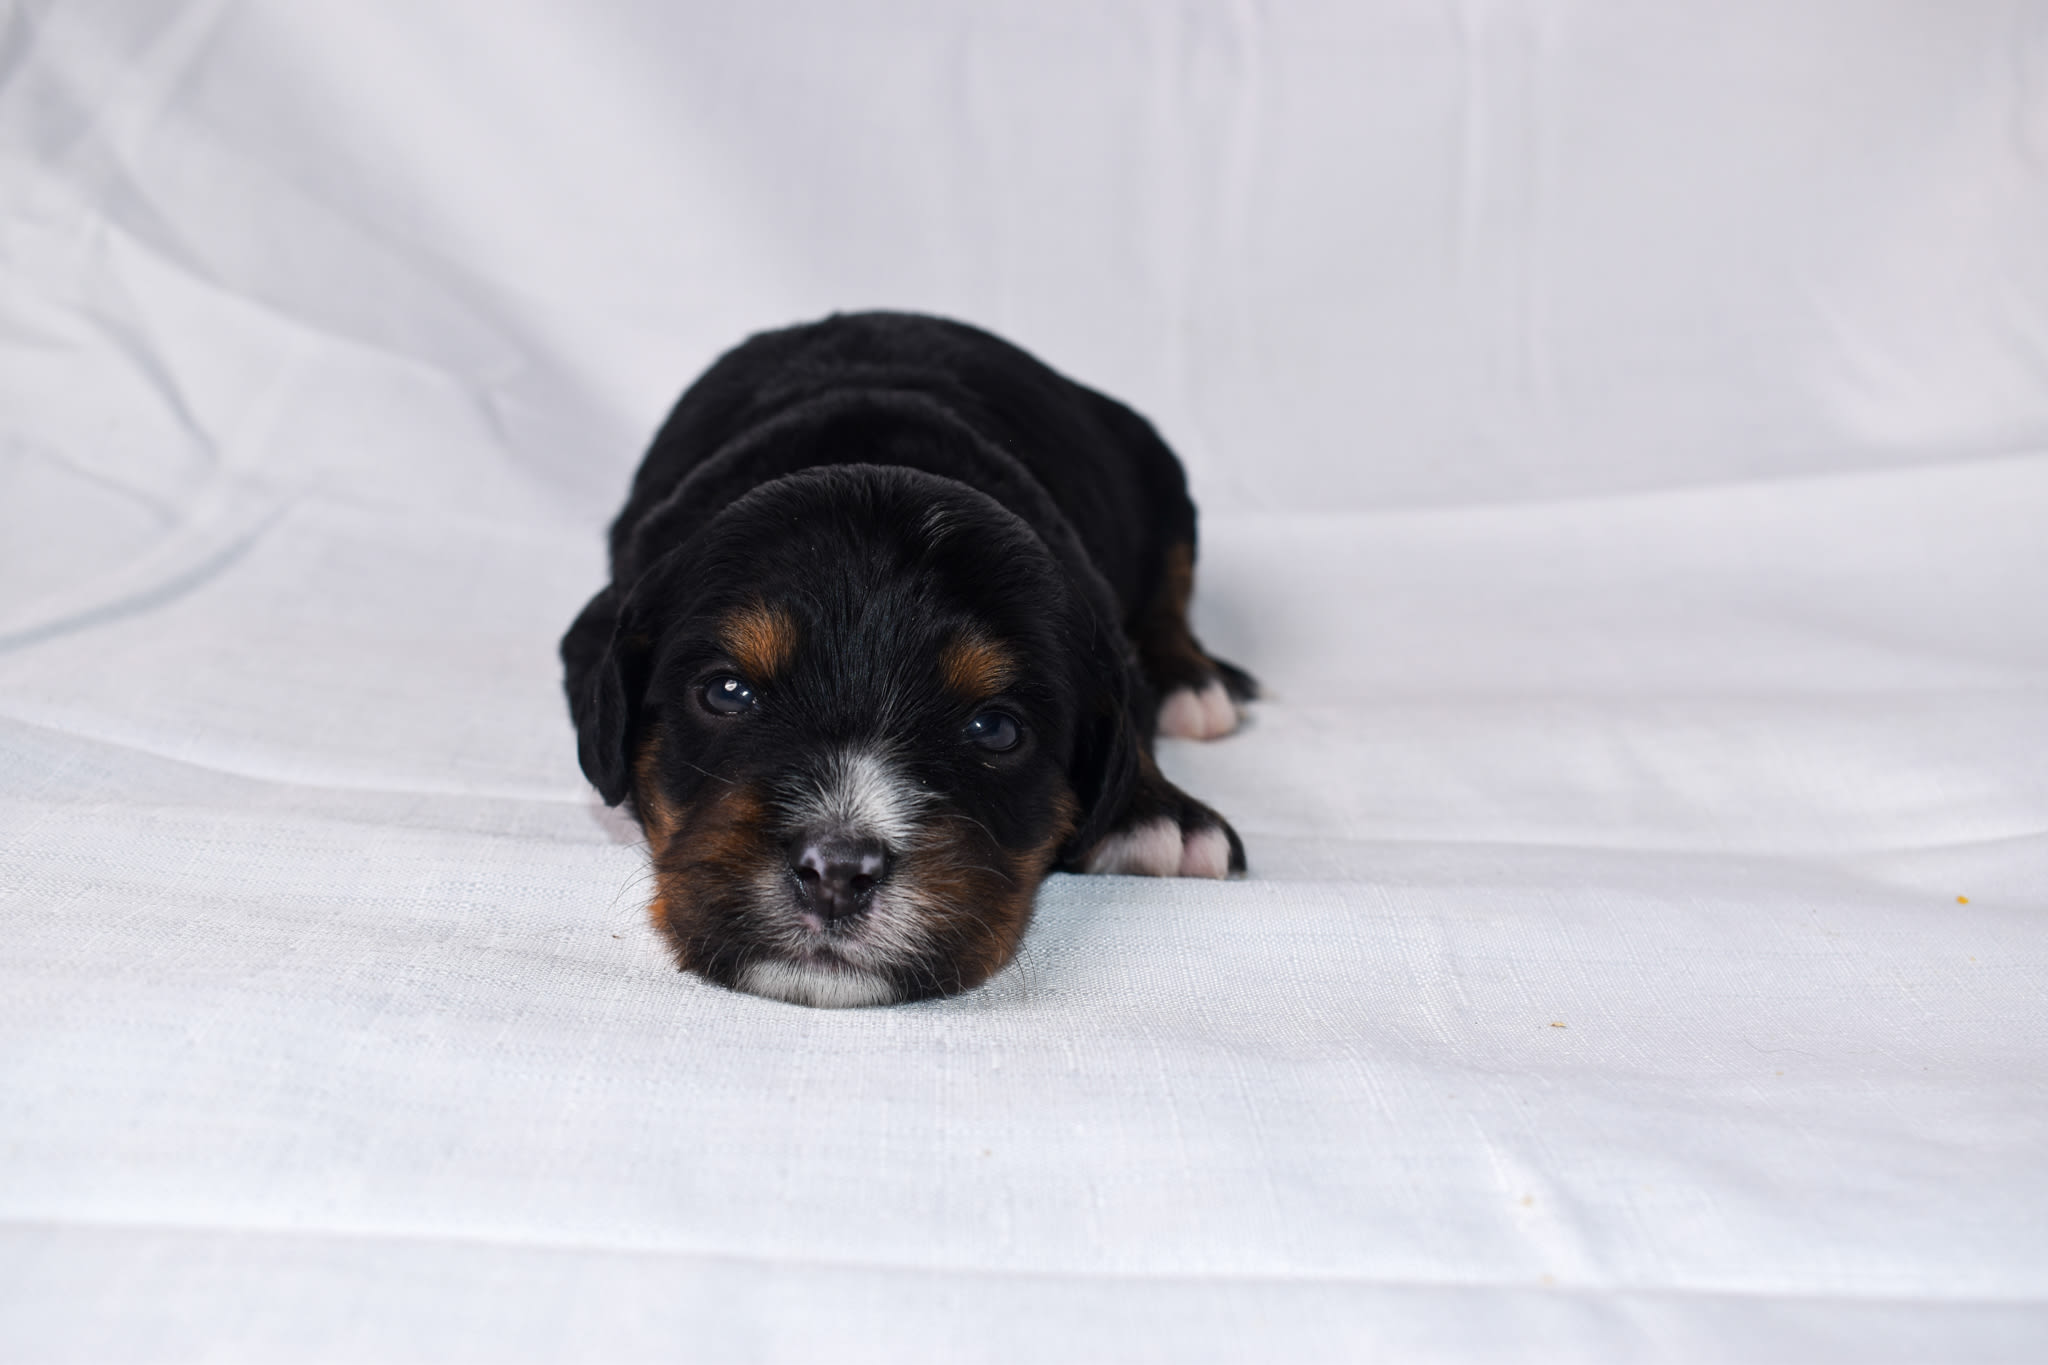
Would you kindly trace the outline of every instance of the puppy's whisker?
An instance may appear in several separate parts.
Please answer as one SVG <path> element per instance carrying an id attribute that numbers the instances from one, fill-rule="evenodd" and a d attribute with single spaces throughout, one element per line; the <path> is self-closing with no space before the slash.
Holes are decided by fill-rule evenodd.
<path id="1" fill-rule="evenodd" d="M 967 862 L 950 863 L 946 870 L 957 873 L 978 872 L 986 873 L 1012 885 L 1016 884 L 1015 879 L 1011 874 L 997 867 L 979 863 Z"/>
<path id="2" fill-rule="evenodd" d="M 950 810 L 939 812 L 936 818 L 971 824 L 988 836 L 992 843 L 998 842 L 993 832 L 989 830 L 986 824 L 962 811 Z"/>
<path id="3" fill-rule="evenodd" d="M 730 786 L 738 786 L 737 782 L 733 779 L 728 778 L 704 768 L 700 765 L 685 759 L 683 761 L 686 766 L 706 777 Z"/>
<path id="4" fill-rule="evenodd" d="M 624 916 L 618 914 L 620 901 L 622 897 L 647 885 L 655 880 L 658 874 L 657 869 L 650 866 L 630 876 L 617 890 L 607 904 L 605 914 L 615 922 L 624 922 Z"/>

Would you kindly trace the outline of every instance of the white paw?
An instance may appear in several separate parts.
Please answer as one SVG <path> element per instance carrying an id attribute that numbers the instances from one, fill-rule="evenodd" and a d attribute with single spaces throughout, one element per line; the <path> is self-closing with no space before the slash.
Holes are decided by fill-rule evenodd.
<path id="1" fill-rule="evenodd" d="M 1227 877 L 1229 873 L 1230 850 L 1228 838 L 1222 828 L 1212 826 L 1187 832 L 1184 839 L 1178 875 L 1182 877 L 1196 877 L 1218 879 Z"/>
<path id="2" fill-rule="evenodd" d="M 1237 727 L 1240 718 L 1238 709 L 1221 682 L 1212 680 L 1198 691 L 1188 688 L 1178 688 L 1172 691 L 1161 705 L 1159 716 L 1159 729 L 1162 734 L 1178 738 L 1211 739 L 1229 734 Z"/>
<path id="3" fill-rule="evenodd" d="M 1162 818 L 1107 837 L 1095 849 L 1084 864 L 1087 872 L 1097 874 L 1222 878 L 1228 876 L 1230 853 L 1228 838 L 1221 827 L 1210 826 L 1184 832 L 1173 820 Z"/>

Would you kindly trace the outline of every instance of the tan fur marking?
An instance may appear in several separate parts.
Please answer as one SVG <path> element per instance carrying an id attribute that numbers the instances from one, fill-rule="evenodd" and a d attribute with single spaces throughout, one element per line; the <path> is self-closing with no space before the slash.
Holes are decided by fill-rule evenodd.
<path id="1" fill-rule="evenodd" d="M 1036 846 L 1016 855 L 1012 863 L 1013 874 L 1021 879 L 1028 878 L 1035 892 L 1036 885 L 1049 873 L 1057 860 L 1058 854 L 1078 825 L 1079 805 L 1071 790 L 1063 786 L 1056 795 L 1054 805 L 1054 823 L 1050 834 Z"/>
<path id="2" fill-rule="evenodd" d="M 984 637 L 973 634 L 965 634 L 949 642 L 940 653 L 939 662 L 941 680 L 948 689 L 971 700 L 979 700 L 998 694 L 1014 680 L 1017 674 L 1015 663 L 1007 651 Z"/>
<path id="3" fill-rule="evenodd" d="M 658 872 L 659 864 L 674 836 L 678 821 L 676 814 L 660 787 L 658 777 L 658 756 L 663 732 L 657 727 L 650 730 L 642 742 L 635 760 L 634 809 L 647 836 L 650 855 L 656 866 L 655 891 L 648 907 L 650 919 L 658 931 L 669 933 L 671 924 L 671 907 L 666 886 Z"/>
<path id="4" fill-rule="evenodd" d="M 655 890 L 650 906 L 651 917 L 670 942 L 679 966 L 694 971 L 698 954 L 716 946 L 705 935 L 704 908 L 709 902 L 747 895 L 756 871 L 776 854 L 766 834 L 763 804 L 758 794 L 746 788 L 723 786 L 685 809 L 676 824 L 673 836 L 654 856 Z"/>
<path id="5" fill-rule="evenodd" d="M 1179 542 L 1166 550 L 1159 584 L 1151 599 L 1130 622 L 1130 632 L 1152 684 L 1163 692 L 1177 686 L 1197 684 L 1213 674 L 1212 665 L 1190 633 L 1186 615 L 1193 589 L 1194 563 L 1191 546 Z"/>
<path id="6" fill-rule="evenodd" d="M 955 963 L 961 990 L 978 985 L 1004 967 L 1016 954 L 1030 918 L 1036 891 L 1056 860 L 1058 851 L 1075 829 L 1079 807 L 1070 790 L 1062 789 L 1055 798 L 1053 828 L 1039 844 L 1001 857 L 1008 873 L 999 886 L 984 868 L 977 885 L 959 884 L 945 889 L 958 899 L 955 904 L 981 906 L 974 932 L 958 940 Z"/>
<path id="7" fill-rule="evenodd" d="M 658 777 L 658 759 L 662 733 L 658 727 L 650 730 L 643 741 L 635 760 L 634 808 L 648 837 L 651 851 L 658 857 L 672 838 L 678 822 L 675 812 L 660 787 Z"/>
<path id="8" fill-rule="evenodd" d="M 756 682 L 772 677 L 793 658 L 797 643 L 797 627 L 794 619 L 784 607 L 755 604 L 735 611 L 722 623 L 720 638 L 733 660 Z"/>
<path id="9" fill-rule="evenodd" d="M 1172 611 L 1184 618 L 1192 596 L 1194 569 L 1192 549 L 1188 543 L 1181 542 L 1168 547 L 1160 596 Z"/>

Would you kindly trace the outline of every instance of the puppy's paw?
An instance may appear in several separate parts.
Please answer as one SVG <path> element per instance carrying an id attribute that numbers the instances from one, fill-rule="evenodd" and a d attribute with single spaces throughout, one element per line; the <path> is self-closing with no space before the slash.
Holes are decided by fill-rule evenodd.
<path id="1" fill-rule="evenodd" d="M 1203 740 L 1218 738 L 1235 731 L 1242 715 L 1237 704 L 1221 679 L 1211 679 L 1199 687 L 1178 687 L 1170 691 L 1161 705 L 1158 720 L 1159 733 L 1172 737 Z"/>
<path id="2" fill-rule="evenodd" d="M 1154 813 L 1138 816 L 1100 841 L 1082 861 L 1082 871 L 1093 874 L 1220 878 L 1245 870 L 1242 844 L 1227 822 L 1206 807 L 1169 787 L 1165 791 L 1178 798 L 1171 813 Z"/>

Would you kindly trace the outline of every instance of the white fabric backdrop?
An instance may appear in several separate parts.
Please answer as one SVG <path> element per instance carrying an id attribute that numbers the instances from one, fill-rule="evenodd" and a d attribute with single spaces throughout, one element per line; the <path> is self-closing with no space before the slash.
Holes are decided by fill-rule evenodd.
<path id="1" fill-rule="evenodd" d="M 2037 1359 L 2048 1352 L 2048 147 L 2048 10 L 2036 3 L 1164 5 L 279 4 L 23 5 L 0 36 L 0 1352 L 16 1358 Z M 600 533 L 647 434 L 686 379 L 741 334 L 835 308 L 887 305 L 963 315 L 1147 410 L 1187 458 L 1206 511 L 1200 626 L 1272 688 L 1246 734 L 1162 757 L 1245 833 L 1255 875 L 1230 885 L 1054 878 L 1019 964 L 968 998 L 880 1012 L 818 1013 L 719 992 L 673 974 L 640 914 L 642 851 L 576 773 L 552 643 L 601 574 Z"/>

